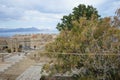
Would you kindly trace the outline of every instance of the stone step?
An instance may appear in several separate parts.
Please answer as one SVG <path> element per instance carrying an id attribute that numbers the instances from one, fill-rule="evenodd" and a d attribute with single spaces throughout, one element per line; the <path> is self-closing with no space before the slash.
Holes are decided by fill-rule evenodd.
<path id="1" fill-rule="evenodd" d="M 1 73 L 8 69 L 10 66 L 11 68 L 11 64 L 0 64 L 0 71 Z"/>
<path id="2" fill-rule="evenodd" d="M 41 76 L 41 74 L 40 73 L 44 64 L 43 63 L 39 63 L 39 64 L 34 65 L 30 67 L 25 71 L 18 77 L 17 76 L 16 80 L 40 80 Z"/>
<path id="3" fill-rule="evenodd" d="M 17 77 L 21 74 L 28 68 L 29 68 L 29 66 L 33 65 L 34 61 L 30 59 L 26 58 L 25 58 L 19 62 L 16 62 L 13 66 L 8 69 L 4 71 L 2 75 L 0 75 L 0 78 L 6 79 L 9 78 L 9 80 L 15 80 L 16 78 Z M 11 75 L 7 77 L 4 77 L 8 75 Z"/>
<path id="4" fill-rule="evenodd" d="M 6 58 L 4 62 L 6 62 L 1 64 L 0 65 L 0 73 L 4 72 L 6 70 L 11 67 L 15 64 L 19 62 L 21 61 L 19 60 L 23 60 L 21 59 L 25 58 L 25 56 L 21 56 L 15 55 L 13 56 L 12 56 L 8 58 Z"/>

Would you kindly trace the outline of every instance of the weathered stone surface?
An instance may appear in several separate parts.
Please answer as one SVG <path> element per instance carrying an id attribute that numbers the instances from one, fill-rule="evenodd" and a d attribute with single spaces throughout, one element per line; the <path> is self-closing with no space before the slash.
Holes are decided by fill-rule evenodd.
<path id="1" fill-rule="evenodd" d="M 17 78 L 15 79 L 18 80 L 40 80 L 41 74 L 40 74 L 43 64 L 41 64 L 43 63 L 32 66 L 29 68 Z"/>

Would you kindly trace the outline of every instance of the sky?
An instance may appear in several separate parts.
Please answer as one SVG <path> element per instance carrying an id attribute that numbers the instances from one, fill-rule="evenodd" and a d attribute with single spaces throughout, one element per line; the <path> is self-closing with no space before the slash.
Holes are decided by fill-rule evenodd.
<path id="1" fill-rule="evenodd" d="M 120 0 L 0 0 L 0 28 L 22 28 L 35 27 L 41 29 L 48 29 L 55 30 L 56 28 L 57 23 L 61 21 L 59 20 L 65 15 L 69 15 L 67 14 L 71 13 L 73 8 L 78 6 L 80 4 L 92 5 L 93 7 L 97 8 L 97 9 L 99 13 L 102 17 L 109 16 L 113 16 L 115 12 L 116 9 L 120 8 Z"/>

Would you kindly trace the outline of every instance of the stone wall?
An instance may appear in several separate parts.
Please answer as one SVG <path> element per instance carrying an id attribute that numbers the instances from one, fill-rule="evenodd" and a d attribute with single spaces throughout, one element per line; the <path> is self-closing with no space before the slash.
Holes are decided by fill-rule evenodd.
<path id="1" fill-rule="evenodd" d="M 13 36 L 10 38 L 0 38 L 0 49 L 1 49 L 5 46 L 9 47 L 7 48 L 11 50 L 11 52 L 18 52 L 21 47 L 23 48 L 21 49 L 39 49 L 42 45 L 46 45 L 45 44 L 50 42 L 54 40 L 55 39 L 57 35 L 55 34 L 32 34 L 28 35 L 17 35 Z"/>

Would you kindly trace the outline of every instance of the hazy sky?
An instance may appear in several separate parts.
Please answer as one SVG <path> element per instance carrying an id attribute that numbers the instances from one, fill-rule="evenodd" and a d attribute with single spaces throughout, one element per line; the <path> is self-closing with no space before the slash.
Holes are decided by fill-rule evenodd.
<path id="1" fill-rule="evenodd" d="M 72 12 L 72 9 L 80 4 L 93 5 L 99 12 L 99 13 L 102 17 L 107 16 L 113 16 L 116 9 L 119 8 L 120 8 L 120 0 L 0 0 L 0 28 L 9 28 L 26 27 L 36 27 L 42 29 L 54 29 L 56 28 L 56 24 L 59 22 L 63 15 L 66 15 Z"/>

